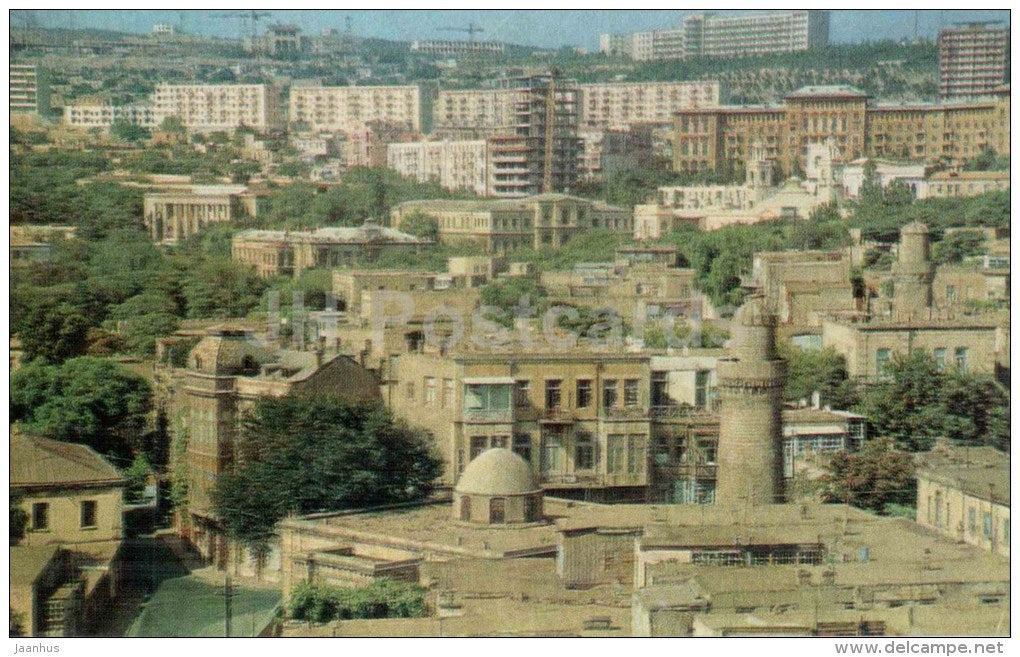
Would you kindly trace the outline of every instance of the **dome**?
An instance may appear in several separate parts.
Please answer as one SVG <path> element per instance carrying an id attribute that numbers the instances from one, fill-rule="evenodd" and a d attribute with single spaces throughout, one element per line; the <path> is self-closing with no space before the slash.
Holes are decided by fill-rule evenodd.
<path id="1" fill-rule="evenodd" d="M 260 364 L 267 360 L 264 351 L 256 345 L 246 331 L 238 329 L 214 328 L 193 348 L 189 356 L 190 368 L 201 372 L 220 375 L 229 375 L 246 372 L 257 371 Z"/>
<path id="2" fill-rule="evenodd" d="M 930 232 L 927 226 L 920 222 L 916 221 L 906 225 L 901 229 L 901 233 L 905 234 L 909 233 L 922 234 L 926 234 Z"/>
<path id="3" fill-rule="evenodd" d="M 734 316 L 734 320 L 736 324 L 744 326 L 770 326 L 775 324 L 776 319 L 773 314 L 768 311 L 764 297 L 759 294 L 755 294 L 748 297 L 743 304 L 736 312 Z"/>
<path id="4" fill-rule="evenodd" d="M 528 464 L 522 457 L 505 448 L 493 448 L 482 453 L 468 464 L 455 487 L 455 492 L 474 495 L 520 495 L 537 492 L 539 488 L 535 483 Z"/>

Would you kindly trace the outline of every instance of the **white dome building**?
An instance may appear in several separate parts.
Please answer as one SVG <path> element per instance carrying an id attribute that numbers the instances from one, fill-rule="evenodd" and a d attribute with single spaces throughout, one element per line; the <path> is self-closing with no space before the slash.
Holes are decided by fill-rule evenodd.
<path id="1" fill-rule="evenodd" d="M 535 483 L 528 462 L 507 448 L 493 448 L 482 453 L 468 464 L 454 489 L 453 518 L 464 523 L 491 525 L 516 525 L 540 522 L 543 518 L 543 494 L 541 488 Z"/>

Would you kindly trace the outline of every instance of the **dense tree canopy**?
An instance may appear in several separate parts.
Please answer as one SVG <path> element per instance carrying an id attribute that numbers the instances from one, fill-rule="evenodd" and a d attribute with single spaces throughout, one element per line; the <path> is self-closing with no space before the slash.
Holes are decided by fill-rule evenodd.
<path id="1" fill-rule="evenodd" d="M 275 523 L 287 514 L 345 509 L 416 500 L 428 494 L 442 464 L 432 451 L 424 433 L 401 424 L 382 406 L 340 404 L 332 400 L 282 399 L 261 399 L 244 419 L 237 444 L 237 468 L 219 478 L 214 495 L 216 509 L 230 534 L 258 552 L 274 534 Z"/>
<path id="2" fill-rule="evenodd" d="M 823 495 L 827 502 L 847 502 L 855 506 L 883 513 L 889 504 L 910 504 L 914 502 L 916 484 L 912 456 L 907 453 L 895 450 L 890 439 L 877 439 L 867 442 L 858 453 L 836 452 L 828 465 L 828 472 L 823 477 Z"/>

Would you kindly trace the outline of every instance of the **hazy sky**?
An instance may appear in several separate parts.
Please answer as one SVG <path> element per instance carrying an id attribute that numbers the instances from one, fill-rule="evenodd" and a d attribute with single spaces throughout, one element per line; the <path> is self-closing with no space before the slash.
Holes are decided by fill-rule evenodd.
<path id="1" fill-rule="evenodd" d="M 360 35 L 398 40 L 429 38 L 465 38 L 464 33 L 441 31 L 442 27 L 462 27 L 473 21 L 486 31 L 478 37 L 549 48 L 567 45 L 597 50 L 599 33 L 636 31 L 678 25 L 683 16 L 697 11 L 646 10 L 642 11 L 605 10 L 391 10 L 380 11 L 270 10 L 272 21 L 292 23 L 313 34 L 330 27 L 343 29 L 345 15 L 351 15 L 354 32 Z M 832 11 L 830 25 L 831 42 L 851 43 L 869 40 L 896 39 L 913 35 L 916 20 L 918 36 L 933 38 L 940 27 L 961 21 L 994 20 L 1009 22 L 1008 10 L 934 10 L 928 11 L 884 10 Z M 205 35 L 238 36 L 239 20 L 212 17 L 217 11 L 192 10 L 188 11 L 142 10 L 135 11 L 35 10 L 35 22 L 42 27 L 104 28 L 139 33 L 149 32 L 154 22 L 180 23 L 183 16 L 186 31 Z M 11 25 L 16 28 L 24 24 L 23 11 L 12 11 Z M 737 11 L 719 11 L 720 14 L 749 13 Z"/>

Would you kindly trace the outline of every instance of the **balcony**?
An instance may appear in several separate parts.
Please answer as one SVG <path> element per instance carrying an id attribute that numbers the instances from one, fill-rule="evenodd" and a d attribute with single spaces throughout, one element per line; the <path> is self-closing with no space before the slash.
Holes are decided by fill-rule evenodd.
<path id="1" fill-rule="evenodd" d="M 464 422 L 477 423 L 504 423 L 508 424 L 514 422 L 514 416 L 513 409 L 465 409 L 462 414 L 462 419 Z"/>
<path id="2" fill-rule="evenodd" d="M 574 412 L 570 409 L 558 408 L 547 408 L 542 410 L 539 419 L 539 423 L 552 424 L 558 424 L 573 423 L 575 419 Z"/>

